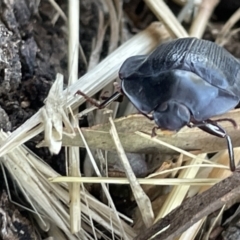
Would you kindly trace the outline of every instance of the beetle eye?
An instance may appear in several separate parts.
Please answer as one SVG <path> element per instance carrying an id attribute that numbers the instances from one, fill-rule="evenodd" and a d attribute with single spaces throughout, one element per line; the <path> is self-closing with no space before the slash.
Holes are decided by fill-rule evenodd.
<path id="1" fill-rule="evenodd" d="M 168 104 L 169 103 L 165 102 L 161 104 L 158 108 L 159 111 L 162 112 L 166 111 L 168 108 Z"/>

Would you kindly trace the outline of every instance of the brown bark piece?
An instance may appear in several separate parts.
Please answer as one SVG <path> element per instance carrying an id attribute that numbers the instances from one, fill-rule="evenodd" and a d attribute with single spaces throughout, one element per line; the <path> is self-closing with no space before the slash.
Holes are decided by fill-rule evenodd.
<path id="1" fill-rule="evenodd" d="M 126 152 L 145 153 L 159 153 L 157 152 L 172 154 L 177 152 L 160 144 L 140 136 L 135 133 L 137 130 L 151 135 L 153 127 L 156 126 L 153 120 L 151 121 L 142 115 L 134 114 L 114 120 L 121 142 Z M 227 148 L 227 144 L 225 139 L 214 136 L 207 133 L 198 128 L 192 128 L 184 127 L 178 132 L 162 131 L 158 129 L 156 138 L 174 146 L 189 151 L 195 151 L 199 153 L 216 152 Z M 101 149 L 111 151 L 115 151 L 115 147 L 110 136 L 109 131 L 110 128 L 109 123 L 105 123 L 88 128 L 82 128 L 82 131 L 90 148 L 97 149 Z M 218 124 L 227 131 L 226 132 L 231 136 L 234 148 L 240 146 L 239 129 L 235 129 L 231 123 L 226 121 Z M 83 142 L 76 129 L 76 135 L 73 139 L 67 136 L 63 136 L 63 146 L 76 146 L 85 147 Z M 215 119 L 227 118 L 234 119 L 239 126 L 240 124 L 240 110 L 238 109 L 217 117 Z"/>

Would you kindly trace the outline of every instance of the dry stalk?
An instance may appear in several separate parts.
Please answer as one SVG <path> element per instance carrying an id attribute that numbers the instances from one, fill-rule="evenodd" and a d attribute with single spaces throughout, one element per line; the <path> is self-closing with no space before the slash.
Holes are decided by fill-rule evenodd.
<path id="1" fill-rule="evenodd" d="M 148 6 L 153 12 L 159 20 L 163 21 L 163 22 L 168 30 L 171 34 L 173 36 L 179 38 L 188 37 L 188 33 L 186 31 L 182 26 L 169 8 L 163 0 L 157 0 L 159 1 L 153 0 L 145 0 L 145 1 Z"/>
<path id="2" fill-rule="evenodd" d="M 99 63 L 101 51 L 102 50 L 102 46 L 103 42 L 107 27 L 107 24 L 104 25 L 104 16 L 102 11 L 100 10 L 102 9 L 98 9 L 98 18 L 99 22 L 97 34 L 96 38 L 94 38 L 95 42 L 93 45 L 93 50 L 92 48 L 91 54 L 89 60 L 88 67 L 88 71 L 92 69 Z"/>
<path id="3" fill-rule="evenodd" d="M 55 0 L 48 0 L 56 11 L 59 13 L 64 20 L 65 21 L 67 22 L 68 18 L 67 20 L 67 17 L 63 11 L 56 2 Z"/>
<path id="4" fill-rule="evenodd" d="M 108 26 L 108 23 L 104 23 L 104 14 L 101 8 L 99 6 L 98 13 L 98 22 L 99 22 L 96 39 L 95 37 L 93 40 L 92 45 L 92 49 L 88 65 L 88 71 L 89 71 L 95 67 L 99 62 L 103 43 L 105 34 Z M 84 173 L 88 175 L 85 176 L 89 176 L 88 174 L 93 172 L 91 161 L 89 155 L 86 155 L 84 161 Z M 99 122 L 101 122 L 102 121 L 98 120 L 99 116 L 98 112 L 100 112 L 101 111 L 96 111 L 96 116 L 94 116 L 94 114 L 91 110 L 89 115 L 88 113 L 88 122 L 89 126 L 92 126 Z M 87 102 L 85 111 L 87 111 L 91 109 L 93 110 L 97 109 L 96 107 L 92 106 L 92 104 Z M 77 118 L 82 116 L 78 114 Z M 91 151 L 94 153 L 93 149 Z"/>
<path id="5" fill-rule="evenodd" d="M 193 22 L 189 31 L 189 35 L 193 37 L 202 38 L 202 36 L 205 30 L 213 11 L 219 2 L 219 0 L 202 0 L 202 2 L 199 7 L 198 13 Z"/>
<path id="6" fill-rule="evenodd" d="M 124 236 L 124 239 L 127 239 L 127 237 L 122 224 L 121 222 L 118 214 L 114 204 L 107 187 L 105 184 L 106 183 L 101 183 L 102 188 L 107 198 L 110 205 L 114 211 L 115 216 L 118 221 L 121 232 L 121 235 Z M 95 171 L 95 172 L 98 177 L 97 179 L 101 178 L 101 174 L 95 160 L 94 159 L 92 155 L 92 153 L 80 129 L 81 128 L 78 128 L 79 132 L 80 135 L 83 140 L 88 154 L 91 162 Z M 99 180 L 98 183 L 100 183 Z"/>
<path id="7" fill-rule="evenodd" d="M 60 15 L 66 23 L 68 21 L 67 17 L 60 7 L 56 2 L 55 0 L 49 0 L 49 1 L 53 7 L 54 7 L 57 12 L 53 18 L 51 22 L 53 23 L 51 24 L 55 24 L 55 20 L 56 22 L 59 15 Z M 84 53 L 83 49 L 79 41 L 79 51 L 83 60 L 84 63 L 87 67 L 87 62 L 86 57 Z"/>
<path id="8" fill-rule="evenodd" d="M 150 227 L 152 225 L 154 217 L 154 214 L 152 209 L 151 202 L 147 195 L 146 195 L 141 187 L 138 182 L 133 172 L 124 150 L 122 146 L 116 129 L 112 118 L 110 116 L 109 120 L 111 125 L 110 133 L 112 137 L 115 144 L 118 155 L 130 184 L 131 188 L 137 204 L 139 208 L 143 221 L 144 222 L 146 227 Z"/>
<path id="9" fill-rule="evenodd" d="M 118 22 L 119 16 L 117 16 L 117 12 L 116 11 L 112 0 L 106 0 L 106 3 L 108 7 L 110 20 L 110 29 L 111 33 L 110 34 L 110 38 L 108 50 L 108 54 L 112 53 L 117 47 L 118 46 L 119 36 L 119 20 Z"/>
<path id="10" fill-rule="evenodd" d="M 69 18 L 68 26 L 69 30 L 68 57 L 68 69 L 69 79 L 68 84 L 70 85 L 75 83 L 78 79 L 78 55 L 79 33 L 79 8 L 80 8 L 79 4 L 79 0 L 70 0 L 68 4 Z M 72 233 L 78 233 L 81 229 L 81 208 L 80 201 L 81 203 L 80 194 L 80 184 L 76 183 L 72 183 L 69 187 L 70 199 L 70 227 Z M 69 175 L 71 176 L 80 177 L 80 156 L 78 147 L 69 147 L 68 151 L 65 152 L 66 160 L 68 160 L 69 168 Z M 70 116 L 70 120 L 72 124 L 77 126 L 78 124 L 74 117 Z M 77 108 L 74 112 L 74 115 L 78 114 Z"/>
<path id="11" fill-rule="evenodd" d="M 94 227 L 91 220 L 99 223 L 109 231 L 120 236 L 124 236 L 122 232 L 119 231 L 119 224 L 121 224 L 128 239 L 132 239 L 135 235 L 133 229 L 124 222 L 117 217 L 116 214 L 125 218 L 125 220 L 129 222 L 127 218 L 95 199 L 86 191 L 81 191 L 81 197 L 82 201 L 81 206 L 83 223 L 81 232 L 75 235 L 71 234 L 69 220 L 70 220 L 69 207 L 70 197 L 69 199 L 68 185 L 63 183 L 59 184 L 53 184 L 48 181 L 48 177 L 55 177 L 60 176 L 55 171 L 39 158 L 38 158 L 30 151 L 25 147 L 19 146 L 21 147 L 16 148 L 10 153 L 6 155 L 2 161 L 19 186 L 21 190 L 37 213 L 42 222 L 47 218 L 47 224 L 43 223 L 45 229 L 48 225 L 49 220 L 51 224 L 49 232 L 52 232 L 52 228 L 61 228 L 66 234 L 68 239 L 76 240 L 79 239 L 84 239 L 88 234 L 86 230 L 93 232 L 92 227 Z M 0 133 L 0 136 L 2 140 L 8 136 L 4 133 Z M 97 235 L 101 234 L 98 229 L 95 229 Z M 112 224 L 110 221 L 109 216 L 111 216 Z"/>
<path id="12" fill-rule="evenodd" d="M 180 186 L 175 186 L 171 191 L 160 210 L 156 218 L 155 217 L 155 222 L 162 218 L 170 212 L 175 208 L 180 205 L 185 198 L 189 190 L 190 186 L 184 186 L 178 185 Z M 190 166 L 193 164 L 198 164 L 198 167 L 191 167 L 183 170 L 179 172 L 178 178 L 190 179 L 194 179 L 196 176 L 201 166 L 202 161 L 196 158 L 191 160 L 188 164 Z M 206 156 L 206 154 L 202 154 L 197 156 L 201 159 L 204 159 Z"/>
<path id="13" fill-rule="evenodd" d="M 184 22 L 182 21 L 187 17 L 185 16 L 189 16 L 189 13 L 193 11 L 194 7 L 194 4 L 195 0 L 188 0 L 188 1 L 182 9 L 178 15 L 177 18 L 180 23 Z"/>
<path id="14" fill-rule="evenodd" d="M 222 180 L 218 178 L 210 179 L 194 178 L 196 179 L 180 178 L 175 178 L 159 179 L 137 178 L 138 183 L 144 185 L 142 184 L 149 185 L 158 185 L 165 186 L 172 185 L 170 186 L 181 185 L 185 186 L 183 185 L 201 186 L 206 184 L 207 185 L 212 185 Z M 107 184 L 105 183 L 114 184 L 128 184 L 131 182 L 127 179 L 129 178 L 103 177 L 52 177 L 54 178 L 49 178 L 49 181 L 56 183 L 70 183 L 74 182 L 81 183 L 102 183 Z M 201 167 L 200 163 L 199 166 L 194 166 L 197 167 Z M 173 172 L 176 169 L 172 169 Z"/>

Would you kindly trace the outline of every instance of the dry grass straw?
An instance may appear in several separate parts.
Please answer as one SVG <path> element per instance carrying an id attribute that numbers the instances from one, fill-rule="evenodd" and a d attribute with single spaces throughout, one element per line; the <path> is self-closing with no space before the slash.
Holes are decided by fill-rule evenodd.
<path id="1" fill-rule="evenodd" d="M 69 25 L 68 29 L 69 29 L 68 55 L 68 72 L 69 76 L 68 85 L 74 84 L 78 79 L 78 59 L 79 29 L 79 21 L 80 15 L 79 10 L 80 12 L 79 0 L 70 0 L 69 3 L 68 15 L 69 17 L 68 23 Z M 81 203 L 80 194 L 80 184 L 76 183 L 69 184 L 70 202 L 70 227 L 72 233 L 76 233 L 80 231 L 81 227 L 81 210 L 80 205 L 81 207 L 80 201 Z M 69 170 L 68 175 L 73 176 L 80 177 L 80 155 L 78 147 L 69 147 L 65 153 L 66 159 L 68 162 Z M 74 117 L 70 116 L 70 120 L 73 125 L 78 126 L 78 122 Z M 73 114 L 75 115 L 78 114 L 78 110 L 75 110 Z"/>
<path id="2" fill-rule="evenodd" d="M 105 239 L 104 235 L 97 228 L 95 229 L 93 224 L 93 220 L 97 222 L 109 231 L 117 235 L 122 236 L 124 235 L 119 229 L 119 225 L 120 223 L 126 236 L 126 237 L 131 239 L 135 234 L 133 230 L 123 221 L 119 220 L 118 213 L 100 202 L 94 198 L 85 190 L 81 192 L 82 203 L 81 201 L 82 218 L 83 222 L 81 232 L 73 235 L 70 230 L 69 199 L 68 185 L 62 183 L 58 184 L 53 184 L 48 181 L 48 178 L 53 178 L 59 176 L 56 172 L 45 163 L 26 148 L 21 146 L 16 148 L 11 152 L 2 157 L 2 162 L 18 185 L 21 190 L 41 221 L 44 229 L 50 232 L 59 232 L 59 228 L 67 235 L 67 239 L 84 239 L 88 234 L 86 231 L 87 228 L 91 233 L 95 231 L 97 236 L 101 236 Z M 6 139 L 7 134 L 2 132 L 0 134 L 2 140 Z M 50 230 L 45 226 L 50 226 Z M 111 216 L 111 220 L 110 222 L 109 216 Z M 129 221 L 126 217 L 125 220 Z M 58 234 L 54 235 L 55 238 Z"/>
<path id="3" fill-rule="evenodd" d="M 54 0 L 48 0 L 51 4 L 53 7 L 62 18 L 66 21 L 68 21 L 67 17 L 63 11 L 59 6 Z"/>
<path id="4" fill-rule="evenodd" d="M 218 165 L 212 165 L 212 162 L 210 161 L 195 155 L 191 153 L 179 148 L 165 142 L 159 139 L 153 138 L 149 135 L 142 132 L 138 132 L 137 130 L 136 134 L 147 139 L 151 141 L 153 141 L 162 145 L 169 148 L 174 150 L 191 158 L 201 160 L 199 161 L 211 164 L 212 167 L 221 167 L 219 168 L 223 167 L 225 168 L 224 166 Z"/>
<path id="5" fill-rule="evenodd" d="M 186 17 L 187 16 L 189 16 L 189 13 L 192 13 L 194 9 L 194 4 L 195 0 L 188 0 L 184 7 L 181 10 L 177 17 L 178 20 L 181 24 Z"/>
<path id="6" fill-rule="evenodd" d="M 120 219 L 118 215 L 114 204 L 107 187 L 105 184 L 105 183 L 97 181 L 100 183 L 105 195 L 107 198 L 109 204 L 114 211 L 116 217 L 118 221 L 118 226 L 120 227 L 121 233 L 121 237 L 122 235 L 125 239 L 127 237 Z M 86 141 L 80 129 L 81 128 L 78 128 L 80 136 L 81 136 L 85 144 L 86 149 L 96 174 L 97 174 L 98 178 L 102 177 L 101 176 L 101 173 L 95 161 L 91 151 L 88 146 Z"/>
<path id="7" fill-rule="evenodd" d="M 162 218 L 174 209 L 180 205 L 185 198 L 189 190 L 190 186 L 186 186 L 178 185 L 173 188 L 167 198 L 159 213 L 158 214 L 155 219 L 155 222 Z M 193 167 L 184 169 L 179 173 L 178 178 L 179 179 L 183 178 L 188 179 L 194 179 L 196 176 L 198 172 L 202 162 L 195 158 L 196 159 L 192 159 L 189 163 L 189 165 L 194 164 L 198 164 L 198 167 Z M 206 157 L 206 154 L 201 154 L 199 157 L 203 159 Z M 179 156 L 182 157 L 182 155 Z"/>
<path id="8" fill-rule="evenodd" d="M 153 222 L 154 216 L 150 200 L 143 190 L 139 184 L 127 158 L 127 157 L 119 139 L 117 131 L 113 121 L 111 117 L 109 119 L 111 126 L 110 133 L 112 137 L 115 144 L 118 155 L 130 184 L 133 194 L 141 214 L 143 221 L 144 222 L 146 227 L 150 227 L 151 226 Z"/>
<path id="9" fill-rule="evenodd" d="M 185 186 L 189 185 L 196 186 L 208 185 L 212 185 L 220 181 L 221 180 L 220 178 L 208 179 L 197 178 L 193 179 L 183 178 L 173 178 L 161 179 L 141 178 L 137 178 L 138 183 L 142 185 L 153 185 L 170 186 L 181 185 Z M 56 177 L 52 178 L 48 178 L 50 179 L 48 180 L 54 183 L 59 183 L 63 182 L 68 183 L 76 182 L 81 183 L 99 183 L 120 184 L 130 184 L 130 182 L 127 178 L 107 177 Z M 176 170 L 175 168 L 170 171 L 172 172 Z M 198 167 L 202 167 L 200 164 Z M 188 167 L 191 168 L 191 166 Z"/>
<path id="10" fill-rule="evenodd" d="M 163 0 L 155 1 L 157 0 L 145 0 L 145 2 L 148 6 L 153 12 L 160 21 L 164 21 L 163 22 L 168 30 L 171 34 L 171 35 L 176 37 L 179 38 L 188 37 L 188 33 L 186 31 L 182 26 L 169 8 Z"/>
<path id="11" fill-rule="evenodd" d="M 189 35 L 193 37 L 202 38 L 202 36 L 205 31 L 207 25 L 212 14 L 212 13 L 219 2 L 219 0 L 202 0 L 202 2 L 199 7 L 199 9 L 197 15 L 193 21 L 193 22 L 189 31 Z"/>

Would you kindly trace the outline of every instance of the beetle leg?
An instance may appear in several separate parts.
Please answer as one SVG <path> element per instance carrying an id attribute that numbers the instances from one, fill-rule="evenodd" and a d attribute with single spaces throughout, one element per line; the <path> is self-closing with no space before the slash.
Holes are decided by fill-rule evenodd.
<path id="1" fill-rule="evenodd" d="M 230 166 L 230 170 L 233 172 L 236 170 L 235 161 L 233 148 L 232 143 L 230 136 L 226 134 L 225 139 L 226 137 L 228 147 L 229 161 Z"/>
<path id="2" fill-rule="evenodd" d="M 82 96 L 89 102 L 93 105 L 97 107 L 98 109 L 102 109 L 109 105 L 112 102 L 119 98 L 122 94 L 121 92 L 116 92 L 111 95 L 113 96 L 111 96 L 104 101 L 100 104 L 94 99 L 88 96 L 84 93 L 82 91 L 78 90 L 75 94 L 81 95 Z"/>
<path id="3" fill-rule="evenodd" d="M 82 91 L 78 90 L 75 94 L 76 95 L 77 94 L 83 96 L 86 100 L 86 101 L 90 102 L 90 103 L 98 108 L 100 108 L 100 104 L 97 102 L 98 101 L 88 96 L 84 93 Z"/>
<path id="4" fill-rule="evenodd" d="M 114 82 L 113 84 L 114 86 L 115 92 L 118 92 L 122 93 L 121 86 L 118 82 Z M 113 100 L 113 101 L 122 102 L 123 100 L 123 94 L 120 95 Z M 103 95 L 101 97 L 102 101 L 103 99 L 104 101 L 109 99 L 109 97 L 103 96 L 109 91 L 105 91 Z M 110 97 L 112 97 L 111 95 Z"/>
<path id="5" fill-rule="evenodd" d="M 231 123 L 232 124 L 234 128 L 238 129 L 239 127 L 235 120 L 230 118 L 224 118 L 220 119 L 212 120 L 209 119 L 204 121 L 198 122 L 193 119 L 191 119 L 191 122 L 186 125 L 191 128 L 195 127 L 199 127 L 207 125 L 205 124 L 208 123 L 214 123 L 227 121 Z"/>
<path id="6" fill-rule="evenodd" d="M 108 98 L 103 102 L 99 105 L 100 110 L 101 109 L 104 108 L 114 101 L 115 101 L 122 97 L 122 93 L 120 92 L 116 92 L 112 94 L 113 95 Z"/>
<path id="7" fill-rule="evenodd" d="M 156 136 L 157 136 L 156 131 L 156 130 L 160 128 L 156 126 L 154 127 L 153 127 L 151 135 L 152 138 Z"/>
<path id="8" fill-rule="evenodd" d="M 234 155 L 232 142 L 230 137 L 222 127 L 218 125 L 216 121 L 213 121 L 209 119 L 209 120 L 204 121 L 195 123 L 192 125 L 188 124 L 189 127 L 197 127 L 206 132 L 210 134 L 221 138 L 225 138 L 227 142 L 228 147 L 229 161 L 230 169 L 232 172 L 236 170 L 235 161 Z M 235 120 L 231 121 L 229 121 L 233 123 L 234 121 Z M 225 121 L 229 119 L 227 119 L 222 120 Z M 218 121 L 219 123 L 219 120 Z"/>

